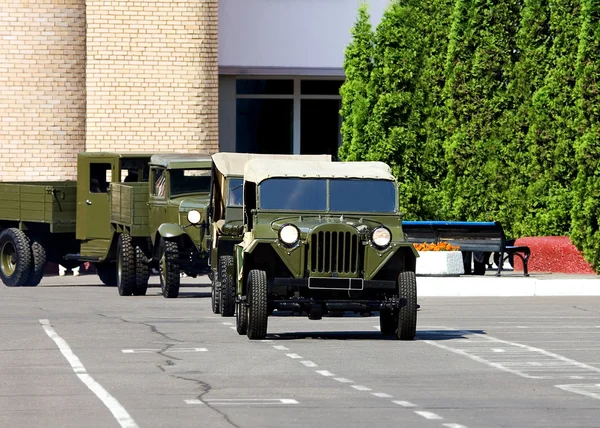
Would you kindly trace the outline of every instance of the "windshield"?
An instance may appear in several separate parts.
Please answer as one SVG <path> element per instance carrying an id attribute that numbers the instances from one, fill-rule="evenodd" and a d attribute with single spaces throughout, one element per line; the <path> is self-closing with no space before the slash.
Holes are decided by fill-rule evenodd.
<path id="1" fill-rule="evenodd" d="M 210 193 L 211 173 L 210 169 L 170 169 L 170 187 L 171 197 L 184 194 L 197 193 Z"/>
<path id="2" fill-rule="evenodd" d="M 394 213 L 396 206 L 396 189 L 394 183 L 388 180 L 366 179 L 324 179 L 274 178 L 265 180 L 259 185 L 260 201 L 260 208 L 264 209 L 302 211 L 321 211 L 346 212 Z M 329 182 L 330 197 L 327 201 L 327 187 Z"/>
<path id="3" fill-rule="evenodd" d="M 228 188 L 227 205 L 230 206 L 242 206 L 243 198 L 243 179 L 230 179 Z"/>

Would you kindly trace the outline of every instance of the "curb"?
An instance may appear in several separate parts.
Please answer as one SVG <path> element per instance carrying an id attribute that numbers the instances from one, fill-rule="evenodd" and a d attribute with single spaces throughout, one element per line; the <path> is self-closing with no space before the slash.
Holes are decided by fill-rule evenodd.
<path id="1" fill-rule="evenodd" d="M 542 279 L 527 277 L 447 277 L 437 277 L 417 276 L 417 291 L 419 297 L 516 297 L 539 296 L 600 296 L 600 278 L 583 279 L 579 278 Z"/>

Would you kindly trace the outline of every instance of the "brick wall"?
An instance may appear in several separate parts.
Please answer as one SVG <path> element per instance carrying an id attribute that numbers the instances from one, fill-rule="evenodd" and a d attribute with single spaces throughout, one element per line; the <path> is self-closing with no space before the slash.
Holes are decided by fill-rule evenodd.
<path id="1" fill-rule="evenodd" d="M 175 2 L 168 0 L 125 1 L 99 0 L 87 0 L 87 126 L 86 151 L 152 151 L 213 152 L 218 150 L 218 0 L 186 0 Z"/>
<path id="2" fill-rule="evenodd" d="M 85 0 L 11 0 L 2 2 L 0 10 L 0 180 L 58 180 L 74 178 L 76 173 L 76 154 L 84 150 L 85 138 Z"/>

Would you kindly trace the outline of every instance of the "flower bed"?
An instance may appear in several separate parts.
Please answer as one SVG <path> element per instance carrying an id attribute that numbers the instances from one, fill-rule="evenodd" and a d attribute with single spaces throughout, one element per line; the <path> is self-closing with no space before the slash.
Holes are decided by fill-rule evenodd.
<path id="1" fill-rule="evenodd" d="M 455 246 L 443 241 L 438 243 L 432 243 L 416 244 L 415 248 L 419 253 L 416 264 L 416 274 L 424 276 L 456 276 L 464 274 L 464 269 L 462 255 L 458 246 Z"/>

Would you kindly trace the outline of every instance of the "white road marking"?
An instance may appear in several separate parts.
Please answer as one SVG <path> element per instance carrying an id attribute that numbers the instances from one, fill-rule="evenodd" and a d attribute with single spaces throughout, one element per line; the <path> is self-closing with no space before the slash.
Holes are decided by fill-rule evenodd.
<path id="1" fill-rule="evenodd" d="M 273 348 L 279 350 L 287 351 L 290 349 L 282 345 L 276 345 L 274 346 L 273 347 Z"/>
<path id="2" fill-rule="evenodd" d="M 521 329 L 527 329 L 530 327 L 526 326 L 516 326 L 516 328 Z"/>
<path id="3" fill-rule="evenodd" d="M 285 355 L 289 357 L 289 358 L 296 359 L 302 359 L 303 357 L 297 354 L 293 353 L 289 353 Z"/>
<path id="4" fill-rule="evenodd" d="M 313 362 L 308 360 L 305 360 L 300 362 L 307 367 L 317 367 L 317 364 Z"/>
<path id="5" fill-rule="evenodd" d="M 260 341 L 263 342 L 267 343 L 269 342 L 273 342 L 273 340 L 269 339 L 265 339 Z"/>
<path id="6" fill-rule="evenodd" d="M 184 400 L 186 404 L 195 405 L 200 405 L 204 404 L 201 400 L 197 399 L 188 399 Z"/>
<path id="7" fill-rule="evenodd" d="M 385 393 L 373 392 L 375 393 L 370 393 L 373 395 L 380 398 L 392 398 L 392 395 Z"/>
<path id="8" fill-rule="evenodd" d="M 333 379 L 335 380 L 342 383 L 353 383 L 355 382 L 349 379 L 340 377 L 337 377 Z"/>
<path id="9" fill-rule="evenodd" d="M 357 390 L 362 391 L 371 391 L 371 388 L 365 387 L 367 386 L 357 385 L 351 385 L 351 387 Z"/>
<path id="10" fill-rule="evenodd" d="M 334 374 L 329 371 L 325 370 L 318 370 L 315 372 L 323 376 L 330 377 L 335 376 Z"/>
<path id="11" fill-rule="evenodd" d="M 572 384 L 568 385 L 554 385 L 558 388 L 566 391 L 583 395 L 592 398 L 600 400 L 600 384 Z"/>
<path id="12" fill-rule="evenodd" d="M 397 404 L 404 407 L 417 407 L 417 405 L 407 401 L 391 401 L 395 404 Z"/>
<path id="13" fill-rule="evenodd" d="M 491 350 L 496 353 L 500 353 L 507 352 L 503 349 L 501 349 L 495 348 Z"/>
<path id="14" fill-rule="evenodd" d="M 206 352 L 209 350 L 206 348 L 171 348 L 162 352 L 169 353 L 177 353 L 198 352 Z M 160 349 L 122 349 L 122 353 L 128 354 L 135 353 L 157 353 L 163 351 Z"/>
<path id="15" fill-rule="evenodd" d="M 231 326 L 230 329 L 234 330 L 238 330 L 237 329 L 235 326 Z"/>
<path id="16" fill-rule="evenodd" d="M 452 423 L 448 423 L 446 424 L 442 424 L 443 427 L 450 428 L 467 428 L 466 426 L 459 424 Z"/>
<path id="17" fill-rule="evenodd" d="M 426 411 L 415 411 L 415 413 L 427 419 L 432 420 L 439 420 L 443 419 L 442 417 L 432 412 Z"/>
<path id="18" fill-rule="evenodd" d="M 246 405 L 251 404 L 255 405 L 268 404 L 299 404 L 298 400 L 292 399 L 284 399 L 276 398 L 278 399 L 258 398 L 250 399 L 244 398 L 240 398 L 224 399 L 217 398 L 213 399 L 205 399 L 204 402 L 208 404 L 231 405 L 239 405 L 241 404 Z"/>
<path id="19" fill-rule="evenodd" d="M 137 424 L 122 405 L 111 395 L 96 381 L 91 377 L 79 359 L 74 353 L 66 341 L 59 336 L 50 324 L 49 320 L 45 319 L 40 319 L 39 321 L 47 335 L 52 339 L 68 362 L 79 379 L 100 399 L 113 415 L 121 427 L 126 428 L 139 428 Z"/>
<path id="20" fill-rule="evenodd" d="M 227 326 L 231 326 L 234 324 L 230 322 L 224 322 L 222 324 Z"/>

